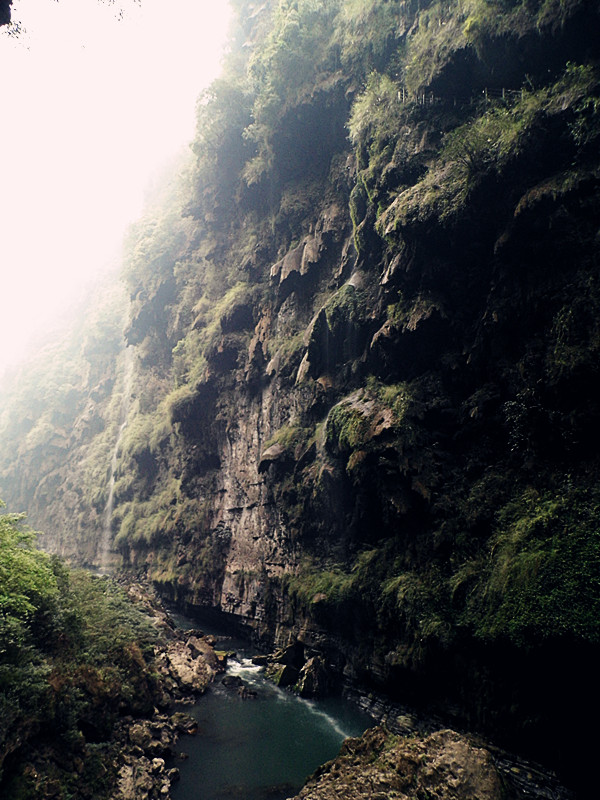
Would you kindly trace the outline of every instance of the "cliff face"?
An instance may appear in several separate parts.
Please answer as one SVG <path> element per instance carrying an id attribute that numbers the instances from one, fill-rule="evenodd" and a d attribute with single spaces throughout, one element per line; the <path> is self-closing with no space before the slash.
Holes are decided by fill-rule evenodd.
<path id="1" fill-rule="evenodd" d="M 186 606 L 209 605 L 236 615 L 269 644 L 294 644 L 298 665 L 317 653 L 335 676 L 437 709 L 572 771 L 580 752 L 565 736 L 593 699 L 599 652 L 598 427 L 598 286 L 599 133 L 598 10 L 593 3 L 402 2 L 254 4 L 238 0 L 239 24 L 226 70 L 200 103 L 195 165 L 166 200 L 131 232 L 125 274 L 131 299 L 126 337 L 135 364 L 116 472 L 111 537 L 124 569 L 146 574 L 164 595 Z M 117 440 L 117 411 L 100 439 L 90 435 L 85 450 L 106 470 L 98 482 L 97 517 L 107 501 L 108 463 L 97 455 Z M 56 533 L 56 524 L 38 501 L 36 524 Z M 77 543 L 82 534 L 63 517 L 64 542 Z M 123 380 L 117 379 L 111 408 L 122 408 Z M 77 502 L 90 504 L 90 489 Z"/>
<path id="2" fill-rule="evenodd" d="M 99 545 L 104 527 L 111 459 L 119 427 L 126 361 L 122 330 L 127 301 L 122 286 L 97 286 L 87 308 L 82 309 L 68 330 L 46 343 L 29 363 L 15 371 L 12 380 L 6 380 L 0 391 L 0 493 L 12 507 L 27 510 L 29 525 L 44 532 L 41 543 L 48 550 L 80 563 L 91 565 L 99 560 Z"/>

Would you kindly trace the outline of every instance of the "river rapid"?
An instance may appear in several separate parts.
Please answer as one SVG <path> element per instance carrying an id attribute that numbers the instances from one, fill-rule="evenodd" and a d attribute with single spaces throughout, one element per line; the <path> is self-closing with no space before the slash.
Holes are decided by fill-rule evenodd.
<path id="1" fill-rule="evenodd" d="M 223 685 L 221 675 L 197 703 L 185 710 L 198 722 L 198 735 L 182 738 L 179 745 L 189 758 L 177 764 L 182 778 L 172 789 L 173 800 L 282 800 L 295 794 L 307 778 L 318 766 L 336 756 L 344 739 L 349 736 L 360 736 L 374 721 L 353 704 L 340 698 L 316 701 L 303 699 L 270 683 L 264 676 L 264 668 L 253 665 L 251 658 L 255 652 L 246 642 L 229 636 L 223 631 L 198 619 L 194 623 L 178 617 L 176 622 L 185 627 L 197 625 L 217 638 L 216 648 L 236 652 L 228 661 L 226 684 L 240 678 L 249 691 L 257 696 L 244 699 L 238 692 L 238 686 Z"/>

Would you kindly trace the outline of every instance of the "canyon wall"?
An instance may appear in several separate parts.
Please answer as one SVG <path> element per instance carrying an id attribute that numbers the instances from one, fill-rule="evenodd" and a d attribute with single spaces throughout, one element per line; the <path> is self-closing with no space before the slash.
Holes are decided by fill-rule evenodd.
<path id="1" fill-rule="evenodd" d="M 599 280 L 599 13 L 593 3 L 392 2 L 252 3 L 236 0 L 238 18 L 224 74 L 199 101 L 195 157 L 128 237 L 124 277 L 130 301 L 124 337 L 92 379 L 77 378 L 78 398 L 58 442 L 57 400 L 41 439 L 32 434 L 41 416 L 4 424 L 0 493 L 46 532 L 47 547 L 89 563 L 97 562 L 123 390 L 126 345 L 134 362 L 127 421 L 118 454 L 111 531 L 114 560 L 122 570 L 149 578 L 164 596 L 188 609 L 207 605 L 235 615 L 267 646 L 292 647 L 296 669 L 315 656 L 333 684 L 343 681 L 433 710 L 546 760 L 575 779 L 585 745 L 569 738 L 583 707 L 597 706 L 595 679 L 599 665 L 598 420 Z M 51 493 L 42 491 L 49 472 L 55 477 Z"/>

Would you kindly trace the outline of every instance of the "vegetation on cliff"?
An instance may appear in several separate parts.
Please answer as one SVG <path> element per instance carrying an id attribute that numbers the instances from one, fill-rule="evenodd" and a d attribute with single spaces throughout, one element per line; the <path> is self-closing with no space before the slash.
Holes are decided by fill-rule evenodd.
<path id="1" fill-rule="evenodd" d="M 63 555 L 78 554 L 78 563 L 98 563 L 98 547 L 108 492 L 108 476 L 112 452 L 119 427 L 126 358 L 123 352 L 123 322 L 126 308 L 124 291 L 112 274 L 107 284 L 96 287 L 67 330 L 56 334 L 42 345 L 37 354 L 26 365 L 15 369 L 12 381 L 6 380 L 0 390 L 0 491 L 13 509 L 26 509 L 31 526 L 43 531 L 47 550 Z"/>
<path id="2" fill-rule="evenodd" d="M 600 102 L 600 18 L 597 6 L 584 0 L 419 0 L 282 0 L 263 3 L 235 0 L 237 20 L 223 74 L 199 100 L 194 159 L 129 237 L 124 275 L 130 299 L 126 337 L 135 366 L 128 415 L 118 459 L 111 535 L 124 569 L 146 573 L 163 593 L 183 603 L 216 605 L 243 618 L 263 637 L 309 637 L 315 628 L 325 636 L 328 661 L 361 683 L 440 709 L 574 772 L 579 753 L 566 736 L 592 695 L 599 660 L 598 403 L 590 389 L 598 379 L 598 238 Z M 115 440 L 124 381 L 115 338 L 100 402 L 85 389 L 94 409 L 102 408 L 101 430 L 87 429 L 77 462 L 74 435 L 84 407 L 78 405 L 56 454 L 59 398 L 47 396 L 41 409 L 22 414 L 17 394 L 6 400 L 0 487 L 13 504 L 43 510 L 39 487 L 26 485 L 12 454 L 40 452 L 41 486 L 50 473 L 73 489 L 59 498 L 71 510 L 96 509 L 96 533 L 107 496 L 109 451 Z M 90 513 L 75 525 L 63 522 L 72 543 L 83 540 Z M 74 465 L 91 465 L 82 484 Z M 53 519 L 34 519 L 52 535 Z"/>

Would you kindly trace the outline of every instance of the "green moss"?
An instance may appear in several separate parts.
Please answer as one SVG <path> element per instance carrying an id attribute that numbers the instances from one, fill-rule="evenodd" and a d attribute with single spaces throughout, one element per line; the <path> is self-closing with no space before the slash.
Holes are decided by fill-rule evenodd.
<path id="1" fill-rule="evenodd" d="M 297 574 L 285 578 L 283 588 L 293 604 L 300 605 L 306 613 L 318 620 L 335 619 L 336 623 L 357 633 L 359 622 L 374 632 L 373 624 L 388 637 L 386 641 L 386 660 L 389 665 L 414 666 L 424 655 L 427 647 L 433 641 L 446 647 L 453 638 L 453 624 L 447 587 L 442 569 L 434 565 L 421 572 L 403 570 L 398 541 L 386 540 L 376 547 L 361 551 L 349 565 L 333 564 L 319 569 L 316 563 L 306 560 Z M 393 647 L 399 640 L 403 644 L 394 652 Z"/>
<path id="2" fill-rule="evenodd" d="M 552 117 L 563 116 L 564 138 L 572 137 L 583 146 L 589 146 L 600 134 L 597 97 L 598 73 L 593 67 L 568 64 L 561 78 L 552 85 L 535 89 L 525 86 L 517 96 L 512 95 L 503 101 L 494 101 L 468 121 L 451 129 L 445 136 L 437 157 L 430 164 L 427 171 L 419 181 L 393 198 L 378 197 L 377 231 L 384 238 L 407 226 L 434 218 L 445 222 L 455 217 L 465 205 L 474 190 L 487 175 L 501 175 L 525 153 Z M 575 115 L 576 122 L 566 113 L 567 108 Z"/>
<path id="3" fill-rule="evenodd" d="M 346 466 L 352 471 L 353 456 L 358 451 L 375 452 L 380 448 L 394 447 L 399 454 L 407 454 L 424 442 L 420 422 L 426 410 L 445 402 L 443 391 L 434 378 L 412 382 L 384 385 L 372 377 L 367 380 L 367 388 L 346 398 L 332 408 L 326 420 L 324 441 L 327 449 L 331 454 L 350 456 Z"/>
<path id="4" fill-rule="evenodd" d="M 147 500 L 138 499 L 120 504 L 115 511 L 114 518 L 117 522 L 118 529 L 114 542 L 115 549 L 124 554 L 131 548 L 147 548 L 166 544 L 172 540 L 177 530 L 181 529 L 185 522 L 183 510 L 187 505 L 181 493 L 179 480 L 173 477 L 161 485 L 160 489 L 152 492 Z"/>
<path id="5" fill-rule="evenodd" d="M 349 323 L 355 323 L 359 320 L 360 314 L 360 309 L 359 294 L 353 285 L 347 284 L 334 294 L 325 307 L 325 312 L 328 325 L 334 336 L 337 331 Z"/>
<path id="6" fill-rule="evenodd" d="M 342 403 L 335 406 L 328 415 L 325 433 L 325 444 L 328 450 L 334 453 L 339 452 L 348 453 L 358 448 L 365 443 L 368 430 L 368 420 L 360 409 Z"/>
<path id="7" fill-rule="evenodd" d="M 305 447 L 313 432 L 311 429 L 295 425 L 284 425 L 277 432 L 264 443 L 263 450 L 265 450 L 278 443 L 287 450 L 292 452 L 299 447 Z"/>
<path id="8" fill-rule="evenodd" d="M 252 303 L 256 295 L 247 282 L 237 281 L 234 285 L 227 289 L 219 296 L 213 298 L 204 293 L 194 306 L 192 327 L 173 349 L 173 373 L 176 385 L 175 392 L 179 388 L 193 385 L 204 380 L 210 352 L 216 348 L 223 335 L 223 322 L 232 314 L 236 307 L 246 303 Z"/>
<path id="9" fill-rule="evenodd" d="M 575 488 L 567 481 L 559 491 L 553 492 L 528 489 L 498 511 L 496 532 L 492 537 L 488 556 L 463 567 L 463 577 L 471 569 L 471 578 L 478 577 L 469 597 L 467 618 L 473 622 L 478 635 L 486 639 L 505 636 L 522 646 L 530 646 L 539 641 L 562 636 L 595 642 L 600 641 L 600 531 L 597 523 L 600 506 L 600 495 L 597 489 Z"/>
<path id="10" fill-rule="evenodd" d="M 467 6 L 482 5 L 476 0 L 472 2 L 463 2 L 457 9 L 454 4 L 437 2 L 424 9 L 417 17 L 417 23 L 408 38 L 405 60 L 405 80 L 408 90 L 415 94 L 427 87 L 448 63 L 452 54 L 466 45 L 464 10 Z"/>
<path id="11" fill-rule="evenodd" d="M 402 115 L 402 106 L 399 102 L 398 97 L 400 87 L 386 75 L 373 72 L 369 77 L 365 89 L 354 102 L 348 122 L 349 137 L 355 145 L 363 145 L 378 142 L 381 148 L 381 142 L 396 138 Z"/>
<path id="12" fill-rule="evenodd" d="M 358 180 L 351 193 L 349 203 L 349 211 L 352 225 L 354 246 L 357 253 L 361 253 L 364 248 L 364 232 L 361 226 L 366 215 L 367 207 L 368 195 L 365 188 L 364 181 Z"/>
<path id="13" fill-rule="evenodd" d="M 321 603 L 331 606 L 337 606 L 348 600 L 351 596 L 353 579 L 352 575 L 344 571 L 341 567 L 337 566 L 324 570 L 320 570 L 307 563 L 297 574 L 285 576 L 285 589 L 290 596 L 308 607 L 317 603 Z"/>
<path id="14" fill-rule="evenodd" d="M 442 571 L 436 566 L 431 564 L 428 569 L 421 572 L 405 571 L 394 575 L 383 582 L 381 590 L 381 598 L 379 604 L 379 619 L 384 628 L 394 624 L 404 630 L 404 636 L 409 640 L 418 640 L 423 645 L 428 641 L 433 640 L 438 644 L 447 645 L 453 637 L 452 622 L 447 597 L 447 589 Z"/>

